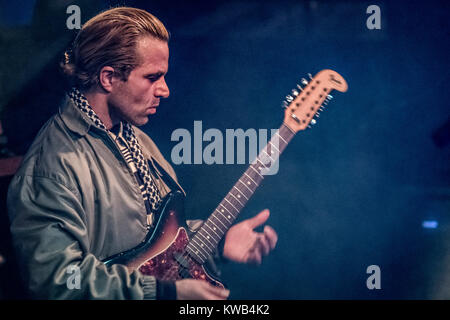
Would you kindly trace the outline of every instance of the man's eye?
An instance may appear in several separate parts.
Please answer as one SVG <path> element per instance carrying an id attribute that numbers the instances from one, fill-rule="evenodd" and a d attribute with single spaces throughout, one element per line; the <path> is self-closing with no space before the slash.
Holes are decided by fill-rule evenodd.
<path id="1" fill-rule="evenodd" d="M 162 76 L 163 75 L 158 75 L 160 74 L 156 75 L 148 76 L 147 78 L 152 82 L 158 81 Z"/>

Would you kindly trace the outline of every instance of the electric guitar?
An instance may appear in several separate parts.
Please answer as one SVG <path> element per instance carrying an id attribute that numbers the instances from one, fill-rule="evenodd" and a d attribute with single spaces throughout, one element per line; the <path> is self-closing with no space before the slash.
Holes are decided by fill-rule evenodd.
<path id="1" fill-rule="evenodd" d="M 309 75 L 310 80 L 302 79 L 301 83 L 304 87 L 299 85 L 287 96 L 282 105 L 285 109 L 284 121 L 279 129 L 209 217 L 191 238 L 188 233 L 183 208 L 184 195 L 179 191 L 171 192 L 164 198 L 156 215 L 156 221 L 143 242 L 136 247 L 113 256 L 103 261 L 106 265 L 123 264 L 132 270 L 137 269 L 145 275 L 152 275 L 159 279 L 175 281 L 186 278 L 200 279 L 205 280 L 218 287 L 224 287 L 221 281 L 210 274 L 203 265 L 213 253 L 218 244 L 260 184 L 273 163 L 277 161 L 279 156 L 297 132 L 306 129 L 315 123 L 319 113 L 332 97 L 330 93 L 333 89 L 344 93 L 348 87 L 343 77 L 333 70 L 323 70 L 313 77 Z"/>

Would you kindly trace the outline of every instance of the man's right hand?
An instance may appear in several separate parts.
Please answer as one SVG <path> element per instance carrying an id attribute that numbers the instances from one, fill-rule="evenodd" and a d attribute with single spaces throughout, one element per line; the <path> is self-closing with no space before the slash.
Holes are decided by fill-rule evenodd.
<path id="1" fill-rule="evenodd" d="M 207 282 L 202 280 L 190 279 L 183 279 L 175 282 L 177 295 L 177 300 L 225 300 L 229 295 L 229 290 L 213 286 Z"/>

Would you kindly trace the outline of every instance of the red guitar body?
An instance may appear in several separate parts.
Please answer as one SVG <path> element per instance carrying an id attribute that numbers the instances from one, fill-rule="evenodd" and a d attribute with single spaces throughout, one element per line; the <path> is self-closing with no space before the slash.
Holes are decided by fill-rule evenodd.
<path id="1" fill-rule="evenodd" d="M 118 264 L 123 264 L 132 270 L 138 269 L 142 274 L 154 276 L 158 279 L 175 281 L 185 278 L 189 278 L 205 280 L 218 287 L 225 287 L 220 281 L 208 273 L 204 266 L 199 264 L 187 254 L 185 250 L 189 240 L 189 235 L 184 216 L 183 203 L 184 197 L 181 192 L 177 191 L 167 195 L 164 199 L 157 215 L 157 221 L 153 229 L 150 230 L 147 237 L 141 244 L 134 248 L 110 257 L 103 262 L 107 265 Z"/>

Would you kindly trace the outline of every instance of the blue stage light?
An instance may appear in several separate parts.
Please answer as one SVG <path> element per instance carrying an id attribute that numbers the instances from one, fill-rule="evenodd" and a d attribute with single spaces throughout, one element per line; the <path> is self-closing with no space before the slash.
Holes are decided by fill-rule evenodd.
<path id="1" fill-rule="evenodd" d="M 422 222 L 422 227 L 428 229 L 436 229 L 438 226 L 438 222 L 435 220 L 426 220 Z"/>

